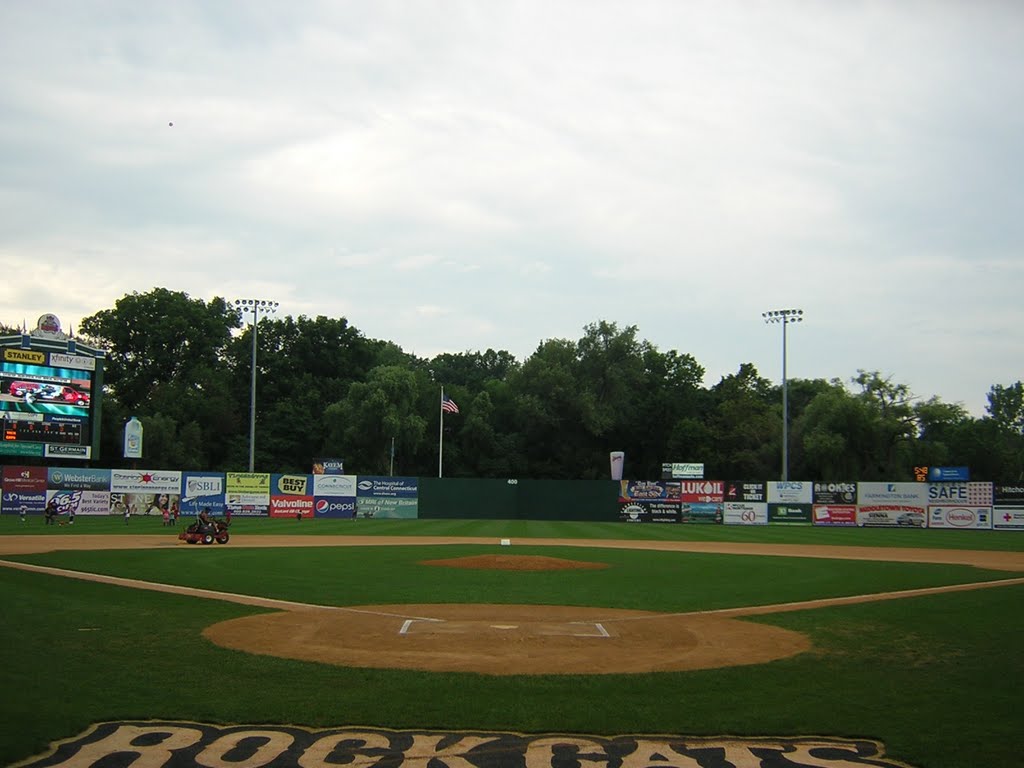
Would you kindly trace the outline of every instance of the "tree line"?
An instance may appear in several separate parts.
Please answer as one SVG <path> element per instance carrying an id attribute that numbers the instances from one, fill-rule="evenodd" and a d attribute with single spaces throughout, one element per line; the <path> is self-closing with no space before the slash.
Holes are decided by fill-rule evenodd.
<path id="1" fill-rule="evenodd" d="M 770 479 L 781 476 L 782 392 L 747 362 L 711 386 L 704 386 L 705 370 L 691 354 L 661 350 L 639 337 L 637 328 L 600 320 L 584 327 L 580 339 L 544 339 L 526 360 L 492 349 L 420 358 L 389 341 L 367 338 L 344 318 L 262 316 L 257 331 L 256 471 L 308 472 L 314 457 L 342 457 L 349 473 L 429 476 L 437 473 L 441 385 L 461 408 L 444 419 L 444 473 L 446 477 L 608 478 L 608 451 L 625 450 L 627 477 L 657 479 L 663 462 L 704 462 L 707 478 Z M 79 338 L 107 351 L 102 415 L 102 466 L 119 466 L 124 423 L 134 414 L 145 424 L 145 466 L 240 472 L 248 467 L 252 329 L 225 299 L 202 300 L 158 287 L 146 293 L 132 293 L 80 322 Z M 960 404 L 918 398 L 904 385 L 879 372 L 860 370 L 850 380 L 794 379 L 789 380 L 789 477 L 808 480 L 912 480 L 915 465 L 970 466 L 973 478 L 1015 483 L 1024 477 L 1024 392 L 1021 382 L 990 387 L 986 416 L 974 419 Z"/>

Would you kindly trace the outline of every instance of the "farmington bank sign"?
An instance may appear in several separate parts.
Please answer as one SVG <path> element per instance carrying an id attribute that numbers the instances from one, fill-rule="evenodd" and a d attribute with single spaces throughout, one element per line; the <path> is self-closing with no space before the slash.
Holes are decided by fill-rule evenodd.
<path id="1" fill-rule="evenodd" d="M 435 768 L 552 768 L 569 765 L 606 766 L 610 768 L 645 768 L 651 765 L 673 768 L 779 768 L 790 765 L 844 768 L 867 766 L 886 768 L 911 768 L 908 764 L 886 760 L 882 743 L 870 740 L 818 738 L 773 738 L 642 736 L 595 737 L 545 734 L 523 735 L 510 733 L 397 731 L 352 727 L 318 730 L 286 726 L 217 726 L 180 722 L 117 722 L 99 724 L 74 739 L 57 744 L 49 755 L 19 764 L 18 768 L 86 768 L 100 764 L 107 768 L 182 768 L 196 766 L 244 766 L 248 768 L 328 768 L 341 765 L 362 768 L 420 765 Z"/>

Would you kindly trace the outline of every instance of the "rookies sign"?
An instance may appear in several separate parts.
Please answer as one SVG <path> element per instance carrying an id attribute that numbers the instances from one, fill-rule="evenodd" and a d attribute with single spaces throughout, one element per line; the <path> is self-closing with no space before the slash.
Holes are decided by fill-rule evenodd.
<path id="1" fill-rule="evenodd" d="M 503 768 L 508 765 L 529 768 L 553 768 L 557 766 L 653 766 L 705 768 L 770 768 L 786 765 L 850 768 L 857 765 L 879 768 L 910 768 L 905 764 L 885 759 L 882 743 L 866 740 L 815 738 L 710 738 L 622 736 L 609 738 L 577 736 L 466 732 L 448 733 L 351 728 L 313 731 L 295 727 L 239 726 L 221 727 L 188 723 L 125 722 L 100 724 L 76 739 L 59 744 L 51 755 L 21 764 L 21 768 L 84 768 L 100 765 L 111 768 L 143 765 L 147 768 L 180 768 L 195 766 L 244 766 L 248 768 L 311 768 L 343 765 L 362 768 L 415 765 L 437 768 Z"/>

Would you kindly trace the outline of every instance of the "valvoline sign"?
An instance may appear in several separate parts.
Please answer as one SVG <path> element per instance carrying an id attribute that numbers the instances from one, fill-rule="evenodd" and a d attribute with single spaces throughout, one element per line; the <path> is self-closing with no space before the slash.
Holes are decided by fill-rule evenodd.
<path id="1" fill-rule="evenodd" d="M 314 517 L 337 518 L 354 518 L 356 511 L 356 496 L 315 496 L 313 504 Z"/>

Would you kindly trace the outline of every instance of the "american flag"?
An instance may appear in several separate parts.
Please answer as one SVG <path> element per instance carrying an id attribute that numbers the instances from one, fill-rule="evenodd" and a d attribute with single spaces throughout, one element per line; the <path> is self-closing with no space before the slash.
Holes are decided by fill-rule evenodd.
<path id="1" fill-rule="evenodd" d="M 459 413 L 459 408 L 453 399 L 447 396 L 443 396 L 441 403 L 441 410 L 453 413 Z"/>

